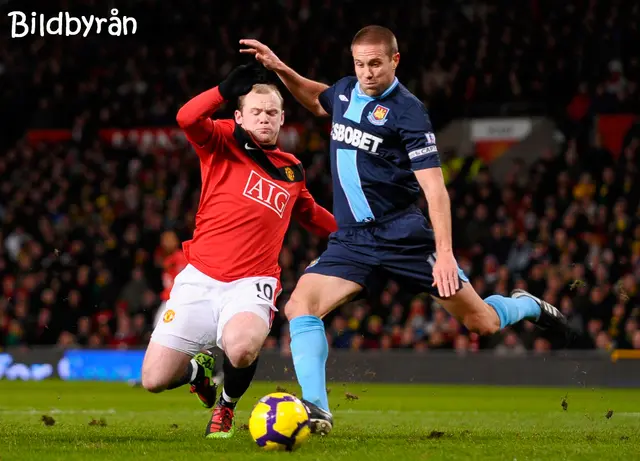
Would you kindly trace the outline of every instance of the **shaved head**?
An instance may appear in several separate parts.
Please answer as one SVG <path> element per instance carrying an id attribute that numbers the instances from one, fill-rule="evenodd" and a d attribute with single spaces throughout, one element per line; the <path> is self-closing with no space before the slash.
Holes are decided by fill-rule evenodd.
<path id="1" fill-rule="evenodd" d="M 398 53 L 398 46 L 396 37 L 390 29 L 376 25 L 371 25 L 363 28 L 357 32 L 352 41 L 351 46 L 351 50 L 356 45 L 384 45 L 387 52 L 390 57 L 397 53 Z"/>

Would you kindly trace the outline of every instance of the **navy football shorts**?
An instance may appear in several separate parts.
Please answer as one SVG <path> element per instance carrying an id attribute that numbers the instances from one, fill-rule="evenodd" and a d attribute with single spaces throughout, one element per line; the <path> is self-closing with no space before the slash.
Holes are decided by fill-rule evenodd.
<path id="1" fill-rule="evenodd" d="M 394 214 L 374 223 L 340 229 L 331 235 L 325 252 L 307 267 L 304 273 L 314 273 L 337 277 L 355 282 L 368 289 L 383 280 L 390 278 L 399 283 L 404 289 L 416 294 L 425 292 L 438 297 L 437 287 L 432 287 L 433 279 L 432 272 L 436 257 L 434 233 L 422 212 L 415 207 L 405 211 Z M 458 268 L 460 289 L 463 282 L 469 281 L 462 270 Z"/>

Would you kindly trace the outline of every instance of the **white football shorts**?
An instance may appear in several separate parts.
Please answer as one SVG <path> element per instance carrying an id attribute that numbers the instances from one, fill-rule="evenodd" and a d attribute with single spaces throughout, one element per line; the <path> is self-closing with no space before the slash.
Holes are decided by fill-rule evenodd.
<path id="1" fill-rule="evenodd" d="M 191 265 L 188 265 L 176 276 L 169 300 L 159 308 L 164 310 L 157 316 L 157 323 L 151 337 L 151 341 L 192 356 L 205 349 L 217 346 L 222 349 L 222 333 L 227 322 L 235 315 L 242 312 L 251 312 L 259 316 L 271 328 L 272 320 L 277 309 L 274 304 L 279 294 L 277 278 L 271 277 L 250 277 L 228 282 L 221 282 L 204 274 Z"/>

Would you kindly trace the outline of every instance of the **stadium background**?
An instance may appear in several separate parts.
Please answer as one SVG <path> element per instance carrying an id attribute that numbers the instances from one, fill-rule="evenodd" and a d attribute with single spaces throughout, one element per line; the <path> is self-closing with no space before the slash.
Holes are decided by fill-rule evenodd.
<path id="1" fill-rule="evenodd" d="M 556 1 L 397 1 L 393 8 L 364 8 L 356 1 L 217 2 L 212 0 L 176 1 L 117 1 L 121 13 L 138 19 L 138 34 L 131 36 L 48 37 L 0 38 L 1 145 L 0 168 L 0 347 L 13 351 L 33 347 L 139 349 L 147 344 L 156 310 L 163 299 L 163 267 L 171 252 L 169 231 L 182 240 L 190 238 L 200 189 L 197 158 L 181 137 L 174 118 L 178 108 L 192 96 L 217 84 L 243 58 L 237 51 L 239 37 L 258 37 L 302 75 L 328 83 L 353 72 L 347 45 L 359 27 L 373 22 L 389 26 L 398 36 L 401 55 L 398 78 L 427 105 L 438 136 L 457 124 L 469 127 L 465 146 L 439 143 L 452 202 L 454 242 L 457 259 L 481 295 L 523 287 L 560 307 L 581 334 L 576 349 L 640 349 L 640 182 L 638 177 L 640 130 L 634 114 L 640 113 L 639 6 L 633 2 Z M 408 299 L 392 281 L 366 300 L 345 306 L 327 320 L 327 333 L 333 348 L 360 350 L 394 349 L 475 351 L 485 349 L 509 355 L 548 351 L 558 346 L 526 324 L 483 340 L 469 333 L 427 298 Z M 315 119 L 284 92 L 287 122 L 280 141 L 306 164 L 310 192 L 323 206 L 331 207 L 326 120 Z M 283 291 L 278 304 L 282 307 L 305 266 L 322 252 L 325 245 L 293 224 L 281 255 Z M 55 0 L 38 5 L 38 12 L 71 10 L 107 16 L 113 2 Z M 287 327 L 281 316 L 264 348 L 288 353 Z M 540 119 L 554 129 L 537 143 L 525 142 Z M 9 30 L 6 14 L 2 14 L 0 30 Z M 503 174 L 495 175 L 495 162 L 502 162 Z M 230 106 L 216 116 L 230 116 Z"/>

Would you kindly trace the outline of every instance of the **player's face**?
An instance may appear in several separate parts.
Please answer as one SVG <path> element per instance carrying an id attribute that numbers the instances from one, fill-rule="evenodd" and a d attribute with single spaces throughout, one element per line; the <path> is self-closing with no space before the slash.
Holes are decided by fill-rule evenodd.
<path id="1" fill-rule="evenodd" d="M 393 82 L 395 75 L 395 70 L 399 61 L 399 53 L 390 56 L 386 46 L 383 44 L 359 44 L 352 47 L 352 55 L 354 60 L 355 72 L 362 91 L 369 96 L 377 96 L 384 92 Z"/>
<path id="2" fill-rule="evenodd" d="M 245 96 L 244 100 L 244 104 L 241 111 L 235 110 L 235 116 L 236 122 L 252 135 L 259 144 L 275 144 L 278 137 L 280 128 L 284 122 L 284 113 L 282 107 L 281 101 L 275 93 L 271 92 L 263 94 L 252 91 Z"/>

